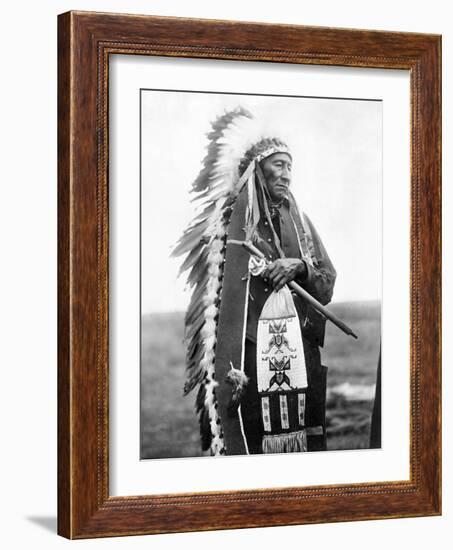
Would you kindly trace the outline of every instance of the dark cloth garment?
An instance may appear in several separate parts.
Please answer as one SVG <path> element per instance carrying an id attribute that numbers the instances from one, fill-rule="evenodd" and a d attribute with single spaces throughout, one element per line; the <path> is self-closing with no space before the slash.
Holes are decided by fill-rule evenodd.
<path id="1" fill-rule="evenodd" d="M 263 428 L 261 418 L 261 404 L 257 399 L 256 368 L 256 341 L 258 321 L 264 304 L 272 291 L 271 285 L 260 276 L 251 276 L 248 283 L 248 269 L 249 253 L 236 243 L 244 241 L 244 230 L 248 205 L 248 194 L 246 184 L 235 201 L 228 227 L 217 337 L 215 366 L 217 383 L 216 392 L 218 411 L 222 424 L 226 455 L 245 454 L 244 429 L 251 440 L 249 452 L 261 452 Z M 257 224 L 253 242 L 270 261 L 282 257 L 275 242 L 274 230 L 277 235 L 284 257 L 302 259 L 301 248 L 304 252 L 305 274 L 297 282 L 322 304 L 327 304 L 331 299 L 336 276 L 336 272 L 312 223 L 305 214 L 300 214 L 292 196 L 278 208 L 277 218 L 269 219 L 266 214 L 266 205 L 259 204 L 260 217 Z M 326 369 L 321 366 L 319 348 L 324 342 L 325 319 L 301 298 L 293 296 L 299 319 L 303 341 L 308 381 L 306 408 L 306 426 L 323 429 L 320 435 L 307 436 L 308 450 L 325 450 L 325 405 Z M 246 428 L 241 427 L 237 408 L 232 407 L 232 388 L 227 375 L 231 368 L 240 369 L 242 365 L 250 380 L 240 401 L 242 422 L 246 424 Z"/>
<path id="2" fill-rule="evenodd" d="M 381 448 L 381 355 L 379 355 L 379 359 L 378 363 L 376 385 L 374 405 L 373 407 L 371 424 L 370 437 L 370 448 Z"/>
<path id="3" fill-rule="evenodd" d="M 305 260 L 306 276 L 301 279 L 295 281 L 306 290 L 323 305 L 329 303 L 331 299 L 336 276 L 336 272 L 314 227 L 305 215 L 312 237 L 317 261 L 314 267 Z M 287 258 L 301 258 L 299 242 L 300 235 L 296 233 L 295 224 L 291 214 L 288 201 L 285 201 L 279 209 L 277 215 L 272 221 L 275 230 L 280 240 L 282 250 Z M 257 325 L 264 304 L 273 288 L 260 276 L 256 277 L 252 276 L 250 282 L 246 335 L 249 340 L 256 342 Z M 293 292 L 294 300 L 304 336 L 318 346 L 324 346 L 325 320 L 314 308 Z M 259 239 L 256 245 L 266 256 L 271 261 L 280 257 L 273 241 L 273 233 L 266 219 L 262 216 L 257 227 L 257 232 Z"/>
<path id="4" fill-rule="evenodd" d="M 323 431 L 322 435 L 308 435 L 308 450 L 326 450 L 325 416 L 326 388 L 326 368 L 321 365 L 319 348 L 324 342 L 325 319 L 311 306 L 307 305 L 303 299 L 293 292 L 293 297 L 301 325 L 308 382 L 306 405 L 306 427 L 322 427 Z M 258 321 L 264 304 L 272 291 L 271 284 L 260 276 L 252 276 L 250 281 L 245 351 L 244 370 L 249 379 L 246 392 L 241 401 L 241 415 L 250 454 L 262 453 L 263 426 L 260 399 L 257 388 L 256 357 L 256 338 Z M 336 274 L 318 235 L 312 224 L 310 228 L 318 256 L 316 268 L 305 261 L 306 270 L 305 277 L 295 281 L 306 289 L 319 301 L 324 304 L 330 301 Z M 273 226 L 284 254 L 288 258 L 301 258 L 299 239 L 288 201 L 284 201 L 272 219 Z M 277 259 L 279 255 L 274 242 L 272 228 L 263 216 L 258 223 L 257 231 L 259 238 L 257 245 L 270 261 Z M 289 407 L 298 405 L 290 402 Z M 296 401 L 296 394 L 291 397 Z"/>

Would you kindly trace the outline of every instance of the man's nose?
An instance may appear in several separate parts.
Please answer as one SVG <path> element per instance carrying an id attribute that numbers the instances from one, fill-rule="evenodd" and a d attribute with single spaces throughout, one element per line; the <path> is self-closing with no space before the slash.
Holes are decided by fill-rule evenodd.
<path id="1" fill-rule="evenodd" d="M 282 176 L 281 174 L 282 179 L 283 179 L 289 182 L 290 180 L 290 172 L 287 167 L 283 167 L 282 172 Z"/>

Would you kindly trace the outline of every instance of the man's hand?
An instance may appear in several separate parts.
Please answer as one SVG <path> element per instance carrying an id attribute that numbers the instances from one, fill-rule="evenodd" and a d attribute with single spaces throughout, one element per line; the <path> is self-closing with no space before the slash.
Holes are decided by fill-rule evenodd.
<path id="1" fill-rule="evenodd" d="M 295 258 L 285 258 L 283 259 L 278 259 L 269 265 L 262 275 L 265 280 L 269 280 L 276 291 L 282 289 L 285 285 L 293 280 L 297 277 L 303 278 L 306 276 L 307 270 L 305 263 L 303 260 Z"/>

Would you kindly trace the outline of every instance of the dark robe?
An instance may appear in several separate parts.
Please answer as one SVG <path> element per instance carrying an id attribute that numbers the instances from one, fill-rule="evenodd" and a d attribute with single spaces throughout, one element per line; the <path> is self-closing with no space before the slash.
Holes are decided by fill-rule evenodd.
<path id="1" fill-rule="evenodd" d="M 261 277 L 251 276 L 248 286 L 247 277 L 249 256 L 245 249 L 235 243 L 244 240 L 244 230 L 248 199 L 245 185 L 235 203 L 228 229 L 217 339 L 215 368 L 218 385 L 216 392 L 218 410 L 221 420 L 226 454 L 240 454 L 251 453 L 260 453 L 263 428 L 256 384 L 256 344 L 257 324 L 262 308 L 273 288 Z M 312 263 L 304 260 L 306 268 L 305 277 L 295 281 L 324 305 L 331 301 L 336 273 L 318 234 L 310 220 L 305 215 L 303 221 L 292 196 L 280 207 L 277 217 L 272 222 L 279 238 L 283 256 L 290 258 L 301 258 L 301 242 L 310 243 Z M 301 327 L 308 381 L 306 408 L 306 422 L 308 450 L 324 450 L 326 446 L 325 419 L 326 384 L 326 368 L 321 365 L 319 346 L 324 344 L 325 319 L 301 298 L 293 295 Z M 258 238 L 254 243 L 271 261 L 281 256 L 274 241 L 273 232 L 260 204 L 261 215 L 256 230 Z M 241 364 L 250 380 L 242 397 L 239 411 L 231 409 L 231 387 L 226 382 L 227 374 L 231 366 L 239 368 Z"/>
<path id="2" fill-rule="evenodd" d="M 293 297 L 301 325 L 308 381 L 306 415 L 307 441 L 309 450 L 326 450 L 325 410 L 326 406 L 326 379 L 327 369 L 321 365 L 319 346 L 324 345 L 325 319 L 321 316 L 299 296 L 293 291 Z M 264 432 L 261 414 L 260 398 L 257 391 L 256 354 L 256 338 L 258 321 L 264 304 L 272 290 L 270 284 L 260 276 L 251 276 L 248 306 L 244 369 L 249 381 L 241 406 L 241 411 L 249 452 L 253 454 L 262 453 L 262 440 Z M 307 290 L 320 302 L 324 305 L 330 301 L 336 274 L 318 235 L 312 224 L 310 228 L 319 263 L 316 268 L 305 261 L 306 275 L 295 281 Z M 286 199 L 271 219 L 285 257 L 290 258 L 301 258 L 299 241 L 290 212 L 290 203 Z M 270 261 L 280 257 L 273 241 L 271 229 L 267 220 L 262 216 L 256 230 L 260 238 L 257 245 Z M 289 405 L 296 407 L 296 403 Z M 290 430 L 297 427 L 290 426 Z"/>
<path id="3" fill-rule="evenodd" d="M 379 355 L 379 359 L 378 363 L 376 383 L 375 397 L 372 415 L 370 435 L 370 448 L 381 448 L 381 355 Z"/>

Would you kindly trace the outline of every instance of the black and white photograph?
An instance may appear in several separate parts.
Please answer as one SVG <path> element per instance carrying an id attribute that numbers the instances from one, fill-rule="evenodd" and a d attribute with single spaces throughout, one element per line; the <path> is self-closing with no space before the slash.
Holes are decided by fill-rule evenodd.
<path id="1" fill-rule="evenodd" d="M 266 95 L 193 91 L 144 89 L 140 90 L 141 249 L 141 340 L 140 413 L 141 459 L 264 454 L 381 448 L 380 360 L 382 273 L 382 101 L 377 99 Z"/>
<path id="2" fill-rule="evenodd" d="M 453 404 L 447 395 L 452 383 L 453 346 L 448 331 L 452 325 L 453 215 L 453 162 L 446 152 L 453 141 L 453 21 L 446 1 L 365 4 L 352 0 L 316 2 L 156 1 L 45 0 L 38 2 L 6 2 L 3 9 L 2 164 L 2 364 L 5 375 L 2 396 L 2 546 L 6 549 L 66 550 L 70 544 L 89 548 L 170 550 L 176 544 L 185 550 L 251 548 L 273 550 L 284 545 L 321 550 L 380 550 L 403 544 L 412 550 L 451 549 L 453 506 L 452 444 Z"/>

